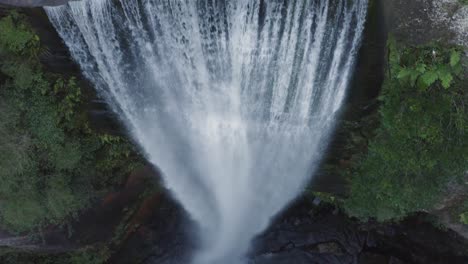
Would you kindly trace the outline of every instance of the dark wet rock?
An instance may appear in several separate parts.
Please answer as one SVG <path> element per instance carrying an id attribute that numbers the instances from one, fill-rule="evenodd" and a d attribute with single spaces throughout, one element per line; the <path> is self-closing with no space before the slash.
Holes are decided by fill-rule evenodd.
<path id="1" fill-rule="evenodd" d="M 468 45 L 468 23 L 466 23 L 466 18 L 468 14 L 468 7 L 458 0 L 414 0 L 410 1 L 406 0 L 373 0 L 382 2 L 384 6 L 386 23 L 388 28 L 400 42 L 416 45 L 427 44 L 433 42 L 452 43 L 462 45 Z"/>
<path id="2" fill-rule="evenodd" d="M 137 228 L 126 237 L 124 242 L 118 253 L 113 256 L 109 262 L 115 264 L 142 264 L 151 263 L 184 264 L 189 262 L 190 247 L 187 240 L 188 232 L 186 229 L 189 225 L 186 221 L 187 217 L 181 207 L 168 198 L 165 198 L 156 204 L 149 203 L 146 208 L 142 207 L 141 209 L 147 212 L 148 216 L 137 221 L 139 227 Z"/>
<path id="3" fill-rule="evenodd" d="M 298 250 L 293 250 L 288 252 L 272 253 L 260 256 L 256 258 L 252 261 L 252 264 L 292 264 L 290 263 L 298 264 L 308 264 L 315 263 L 319 264 L 321 263 L 338 264 L 347 264 L 356 263 L 351 257 L 347 256 L 339 256 L 331 254 L 316 254 L 302 251 Z"/>
<path id="4" fill-rule="evenodd" d="M 322 216 L 318 216 L 305 220 L 299 226 L 292 225 L 286 221 L 274 226 L 264 235 L 258 238 L 261 242 L 254 254 L 265 254 L 273 252 L 280 252 L 287 249 L 290 244 L 294 248 L 299 248 L 306 251 L 320 251 L 317 253 L 332 253 L 338 255 L 349 254 L 353 255 L 358 253 L 362 248 L 366 238 L 365 234 L 358 231 L 356 226 L 350 222 L 344 221 L 343 215 L 333 215 L 331 210 L 330 215 Z M 336 251 L 332 252 L 323 249 L 328 245 L 329 247 L 331 243 L 334 243 Z"/>
<path id="5" fill-rule="evenodd" d="M 387 32 L 385 25 L 385 19 L 382 0 L 376 0 L 370 7 L 363 35 L 363 39 L 358 58 L 349 90 L 349 94 L 342 108 L 341 120 L 337 125 L 337 129 L 334 135 L 324 158 L 324 163 L 315 175 L 313 183 L 310 187 L 313 191 L 326 193 L 330 193 L 336 196 L 342 196 L 346 195 L 348 182 L 341 172 L 350 165 L 354 155 L 359 152 L 361 147 L 366 147 L 367 141 L 372 133 L 374 127 L 367 122 L 369 116 L 373 115 L 377 112 L 378 106 L 376 99 L 379 94 L 384 78 Z M 350 134 L 360 138 L 361 145 L 353 143 L 352 146 L 349 141 Z M 348 124 L 354 124 L 352 127 Z"/>
<path id="6" fill-rule="evenodd" d="M 344 263 L 363 264 L 390 264 L 419 263 L 423 264 L 468 263 L 468 242 L 454 232 L 437 229 L 425 220 L 423 215 L 414 217 L 399 223 L 380 224 L 371 222 L 361 223 L 339 212 L 335 215 L 336 208 L 325 206 L 314 207 L 311 202 L 303 199 L 277 219 L 265 233 L 256 239 L 251 253 L 252 263 L 270 263 L 274 264 L 291 263 L 336 264 Z M 312 217 L 311 210 L 315 211 Z"/>
<path id="7" fill-rule="evenodd" d="M 63 5 L 69 2 L 70 1 L 77 1 L 75 0 L 0 0 L 0 4 L 9 5 L 9 6 L 28 7 L 33 7 L 52 6 L 56 6 Z"/>
<path id="8" fill-rule="evenodd" d="M 256 239 L 249 257 L 249 264 L 410 264 L 468 264 L 468 242 L 453 232 L 438 229 L 416 216 L 399 224 L 360 223 L 340 213 L 334 214 L 335 208 L 323 205 L 316 207 L 306 200 L 301 200 L 276 219 L 268 230 Z M 148 174 L 141 172 L 130 177 L 123 191 L 107 196 L 98 207 L 80 217 L 75 226 L 75 235 L 63 242 L 83 246 L 101 242 L 110 243 L 113 254 L 108 263 L 117 264 L 190 264 L 191 254 L 195 247 L 193 242 L 186 240 L 193 234 L 189 230 L 192 226 L 182 208 L 163 192 L 148 196 L 139 202 L 136 210 L 127 212 L 125 205 L 132 204 L 145 184 L 141 174 Z M 311 216 L 311 210 L 316 212 Z"/>
<path id="9" fill-rule="evenodd" d="M 369 252 L 365 252 L 359 256 L 358 261 L 359 264 L 405 264 L 407 263 L 393 256 L 389 257 L 381 254 Z"/>
<path id="10" fill-rule="evenodd" d="M 449 263 L 468 263 L 468 243 L 463 237 L 450 230 L 442 230 L 435 227 L 429 222 L 425 221 L 426 215 L 422 214 L 405 220 L 400 223 L 396 224 L 379 225 L 369 231 L 374 237 L 376 243 L 373 247 L 368 246 L 364 251 L 385 254 L 392 252 L 392 256 L 404 261 L 411 263 L 436 263 L 440 264 Z"/>
<path id="11" fill-rule="evenodd" d="M 328 242 L 326 243 L 321 243 L 309 249 L 309 251 L 316 252 L 322 254 L 328 254 L 341 255 L 345 254 L 345 252 L 342 248 L 341 245 L 336 242 Z"/>
<path id="12" fill-rule="evenodd" d="M 327 213 L 319 212 L 312 217 L 310 213 L 311 206 L 309 202 L 302 202 L 277 220 L 273 224 L 264 234 L 258 237 L 254 243 L 254 249 L 251 254 L 253 256 L 253 263 L 288 263 L 287 260 L 295 260 L 291 263 L 356 263 L 356 258 L 366 243 L 367 237 L 366 233 L 359 230 L 356 224 L 347 220 L 341 213 L 333 214 L 334 208 L 327 209 Z"/>
<path id="13" fill-rule="evenodd" d="M 415 1 L 399 0 L 393 0 L 391 1 L 383 1 L 385 8 L 385 16 L 387 24 L 391 32 L 393 32 L 398 39 L 411 44 L 420 44 L 427 43 L 431 41 L 448 39 L 453 38 L 453 32 L 448 30 L 448 25 L 434 22 L 432 21 L 431 16 L 435 8 L 431 0 L 419 0 Z"/>
<path id="14" fill-rule="evenodd" d="M 249 264 L 311 264 L 448 264 L 468 264 L 468 242 L 454 232 L 438 229 L 423 220 L 425 216 L 416 216 L 401 223 L 380 224 L 371 222 L 361 223 L 348 217 L 340 212 L 334 214 L 335 208 L 323 205 L 316 207 L 309 200 L 305 199 L 298 202 L 274 221 L 269 229 L 255 239 L 249 258 Z M 190 254 L 195 248 L 187 239 L 191 235 L 187 229 L 192 225 L 186 221 L 187 217 L 180 207 L 170 199 L 164 199 L 159 208 L 154 208 L 152 216 L 145 221 L 141 221 L 138 229 L 127 238 L 124 244 L 113 257 L 110 263 L 121 264 L 151 264 L 155 263 L 174 264 L 189 264 Z"/>

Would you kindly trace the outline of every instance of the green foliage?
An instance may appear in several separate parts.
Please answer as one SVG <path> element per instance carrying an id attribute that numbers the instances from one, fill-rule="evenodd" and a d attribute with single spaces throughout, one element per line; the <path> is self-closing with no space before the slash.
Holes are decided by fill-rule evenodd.
<path id="1" fill-rule="evenodd" d="M 104 264 L 110 257 L 110 253 L 108 249 L 106 248 L 97 248 L 91 247 L 79 251 L 72 254 L 70 258 L 70 264 Z"/>
<path id="2" fill-rule="evenodd" d="M 18 232 L 29 231 L 47 224 L 62 224 L 88 206 L 95 197 L 113 186 L 119 184 L 138 159 L 129 143 L 122 138 L 96 134 L 89 128 L 83 102 L 83 94 L 76 79 L 48 73 L 43 70 L 37 56 L 40 49 L 39 39 L 19 14 L 13 12 L 0 20 L 0 74 L 6 77 L 4 83 L 0 83 L 0 220 L 2 227 Z"/>
<path id="3" fill-rule="evenodd" d="M 415 87 L 423 91 L 429 88 L 438 81 L 442 86 L 443 88 L 448 89 L 454 80 L 454 77 L 460 75 L 462 71 L 461 58 L 461 51 L 454 48 L 446 50 L 438 47 L 429 47 L 413 50 L 414 53 L 404 51 L 400 54 L 393 40 L 390 40 L 390 52 L 392 55 L 389 62 L 399 64 L 399 67 L 391 67 L 395 72 L 396 77 L 399 81 L 400 85 L 404 85 L 410 87 Z"/>
<path id="4" fill-rule="evenodd" d="M 100 171 L 107 172 L 111 172 L 115 168 L 117 164 L 124 160 L 128 159 L 132 153 L 132 149 L 130 144 L 122 138 L 110 135 L 101 135 L 99 138 L 103 146 L 106 146 L 106 156 L 99 160 L 97 166 Z M 135 169 L 135 167 L 129 167 L 128 169 L 131 171 Z"/>
<path id="5" fill-rule="evenodd" d="M 58 78 L 53 86 L 53 90 L 51 91 L 43 90 L 42 93 L 45 94 L 50 93 L 54 96 L 63 98 L 60 103 L 58 111 L 60 115 L 61 122 L 67 124 L 71 123 L 76 116 L 76 110 L 77 106 L 81 103 L 81 95 L 82 95 L 80 87 L 78 86 L 75 78 L 73 77 L 67 80 L 65 80 L 62 77 Z"/>
<path id="6" fill-rule="evenodd" d="M 463 212 L 465 213 L 460 214 L 460 222 L 466 225 L 468 225 L 468 212 Z"/>
<path id="7" fill-rule="evenodd" d="M 459 222 L 463 224 L 468 225 L 468 200 L 466 200 L 457 208 L 455 208 L 455 214 L 454 216 L 459 218 Z"/>
<path id="8" fill-rule="evenodd" d="M 33 33 L 29 26 L 25 23 L 23 21 L 22 17 L 16 12 L 11 12 L 9 16 L 2 18 L 0 22 L 0 46 L 1 54 L 11 53 L 15 55 L 21 55 L 32 56 L 36 55 L 38 51 L 40 46 L 39 41 L 39 37 Z"/>
<path id="9" fill-rule="evenodd" d="M 448 182 L 463 174 L 467 165 L 467 119 L 465 82 L 462 78 L 461 51 L 456 48 L 443 48 L 436 46 L 412 47 L 400 48 L 392 38 L 389 42 L 389 72 L 380 97 L 382 104 L 380 111 L 381 124 L 376 136 L 370 143 L 367 155 L 354 166 L 351 178 L 351 193 L 344 205 L 351 215 L 363 218 L 374 217 L 381 221 L 403 217 L 412 212 L 431 208 L 439 198 Z"/>

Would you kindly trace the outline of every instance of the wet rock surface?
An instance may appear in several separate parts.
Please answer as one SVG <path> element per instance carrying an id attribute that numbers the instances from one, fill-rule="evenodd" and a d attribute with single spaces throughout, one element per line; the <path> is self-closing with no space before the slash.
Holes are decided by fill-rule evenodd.
<path id="1" fill-rule="evenodd" d="M 317 206 L 307 199 L 302 199 L 276 219 L 269 229 L 253 242 L 252 250 L 249 255 L 249 264 L 311 264 L 420 264 L 459 264 L 468 263 L 468 242 L 454 232 L 438 229 L 428 222 L 424 215 L 415 216 L 399 224 L 360 223 L 347 217 L 334 207 L 322 204 Z M 190 224 L 186 221 L 186 217 L 178 205 L 167 199 L 161 208 L 156 208 L 152 218 L 147 220 L 146 224 L 142 224 L 126 241 L 119 252 L 111 259 L 110 263 L 126 264 L 135 263 L 148 264 L 159 263 L 170 264 L 189 263 L 190 256 L 186 252 L 193 252 L 195 246 L 188 241 Z"/>
<path id="2" fill-rule="evenodd" d="M 398 40 L 410 44 L 419 45 L 433 42 L 452 43 L 462 45 L 468 45 L 468 6 L 457 0 L 390 0 L 374 0 L 382 2 L 385 12 L 385 19 L 389 31 L 393 33 Z"/>
<path id="3" fill-rule="evenodd" d="M 416 216 L 399 224 L 360 223 L 342 214 L 334 208 L 326 206 L 315 208 L 307 201 L 300 201 L 275 222 L 265 234 L 257 238 L 255 249 L 252 253 L 254 263 L 280 264 L 285 263 L 370 263 L 468 263 L 468 242 L 453 232 L 440 230 L 424 220 L 424 216 Z"/>
<path id="4" fill-rule="evenodd" d="M 29 7 L 33 7 L 52 6 L 56 6 L 63 5 L 69 2 L 70 0 L 0 0 L 0 4 L 8 5 L 8 6 Z M 71 0 L 73 1 L 75 1 L 76 0 Z"/>
<path id="5" fill-rule="evenodd" d="M 451 231 L 438 229 L 431 224 L 424 215 L 415 216 L 398 224 L 380 224 L 372 222 L 362 223 L 349 218 L 331 205 L 314 203 L 311 199 L 303 198 L 297 202 L 274 221 L 270 227 L 252 243 L 252 249 L 249 255 L 249 264 L 424 264 L 468 264 L 468 241 Z M 98 206 L 81 216 L 73 227 L 75 231 L 73 236 L 67 238 L 66 231 L 54 232 L 52 228 L 46 234 L 46 240 L 29 249 L 28 252 L 53 253 L 49 249 L 55 245 L 62 245 L 62 252 L 94 244 L 109 243 L 112 255 L 107 263 L 116 264 L 190 264 L 191 255 L 197 247 L 193 234 L 193 226 L 183 209 L 164 192 L 157 192 L 138 199 L 138 192 L 147 185 L 144 175 L 151 175 L 143 170 L 140 174 L 131 176 L 123 190 L 107 196 Z M 138 203 L 134 209 L 127 209 L 128 204 Z"/>
<path id="6" fill-rule="evenodd" d="M 133 230 L 126 230 L 128 234 L 119 250 L 110 258 L 109 263 L 122 264 L 142 264 L 146 263 L 175 264 L 180 264 L 189 263 L 191 248 L 192 248 L 187 239 L 189 233 L 187 229 L 190 225 L 187 222 L 187 216 L 183 210 L 169 198 L 165 198 L 154 204 L 150 201 L 142 206 L 137 214 L 147 215 L 141 219 L 135 219 Z"/>
<path id="7" fill-rule="evenodd" d="M 359 231 L 357 226 L 350 221 L 347 221 L 343 215 L 331 208 L 327 209 L 323 212 L 315 212 L 304 202 L 288 212 L 281 218 L 263 235 L 258 238 L 255 243 L 255 249 L 252 253 L 253 257 L 253 263 L 335 263 L 355 263 L 356 258 L 366 243 L 367 238 L 366 233 Z"/>

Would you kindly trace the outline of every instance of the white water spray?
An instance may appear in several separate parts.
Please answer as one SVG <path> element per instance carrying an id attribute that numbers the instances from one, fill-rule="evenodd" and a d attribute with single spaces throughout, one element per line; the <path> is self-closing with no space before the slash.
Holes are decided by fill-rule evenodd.
<path id="1" fill-rule="evenodd" d="M 359 46 L 367 8 L 367 0 L 85 0 L 62 7 L 47 8 L 48 15 L 86 75 L 121 118 L 150 161 L 162 171 L 166 186 L 200 226 L 200 249 L 194 262 L 205 264 L 240 262 L 248 250 L 251 239 L 265 229 L 273 217 L 301 192 L 313 173 L 322 154 L 332 128 L 335 116 L 343 101 Z"/>

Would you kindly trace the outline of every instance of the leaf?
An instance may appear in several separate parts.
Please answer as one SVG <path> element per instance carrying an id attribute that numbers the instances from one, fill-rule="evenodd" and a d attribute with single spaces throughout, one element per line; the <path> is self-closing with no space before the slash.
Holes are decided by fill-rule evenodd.
<path id="1" fill-rule="evenodd" d="M 421 74 L 416 70 L 412 69 L 411 72 L 410 79 L 410 83 L 413 87 L 414 86 L 418 78 Z"/>
<path id="2" fill-rule="evenodd" d="M 443 87 L 446 89 L 448 89 L 450 87 L 453 80 L 453 75 L 448 72 L 442 72 L 440 73 L 439 74 L 439 78 L 441 82 Z"/>
<path id="3" fill-rule="evenodd" d="M 426 65 L 427 64 L 422 63 L 418 63 L 416 66 L 416 70 L 420 73 L 425 73 L 427 68 Z"/>
<path id="4" fill-rule="evenodd" d="M 456 76 L 460 76 L 461 75 L 463 71 L 463 67 L 461 63 L 459 63 L 453 67 L 453 72 Z"/>
<path id="5" fill-rule="evenodd" d="M 438 75 L 440 82 L 441 80 L 442 86 L 446 89 L 448 89 L 450 87 L 453 80 L 453 76 L 450 68 L 449 65 L 443 64 L 439 65 L 438 64 L 437 70 L 436 68 Z"/>
<path id="6" fill-rule="evenodd" d="M 412 68 L 401 68 L 397 76 L 397 79 L 404 82 L 408 81 L 408 78 L 411 86 L 415 86 L 414 85 L 417 79 L 420 75 L 420 72 Z"/>
<path id="7" fill-rule="evenodd" d="M 451 52 L 450 61 L 450 66 L 453 67 L 454 67 L 460 63 L 461 59 L 461 55 L 459 51 L 453 51 Z"/>
<path id="8" fill-rule="evenodd" d="M 403 79 L 411 75 L 412 71 L 411 69 L 406 68 L 402 68 L 398 74 L 397 77 L 397 79 Z"/>
<path id="9" fill-rule="evenodd" d="M 437 72 L 430 70 L 421 75 L 421 79 L 425 87 L 426 88 L 427 88 L 436 82 L 439 77 L 437 74 Z"/>

